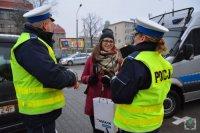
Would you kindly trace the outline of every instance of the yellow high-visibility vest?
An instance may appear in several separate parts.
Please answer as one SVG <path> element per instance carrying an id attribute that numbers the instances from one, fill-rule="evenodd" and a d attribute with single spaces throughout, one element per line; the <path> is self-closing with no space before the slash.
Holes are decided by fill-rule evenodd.
<path id="1" fill-rule="evenodd" d="M 40 82 L 33 76 L 22 67 L 17 61 L 15 57 L 14 50 L 19 46 L 24 44 L 22 43 L 30 39 L 30 34 L 28 33 L 22 33 L 20 37 L 18 39 L 15 45 L 12 47 L 11 52 L 11 66 L 13 77 L 13 81 L 16 92 L 16 94 L 18 101 L 19 112 L 23 114 L 32 115 L 42 114 L 50 112 L 57 109 L 62 108 L 65 104 L 65 100 L 63 92 L 60 90 L 52 88 L 44 88 L 42 83 Z M 48 50 L 50 57 L 55 61 L 53 62 L 57 63 L 56 60 L 55 55 L 52 49 L 46 42 L 39 38 L 38 38 L 44 45 Z"/>
<path id="2" fill-rule="evenodd" d="M 135 58 L 135 59 L 140 61 L 144 63 L 149 69 L 151 73 L 151 79 L 152 81 L 150 86 L 148 89 L 140 90 L 139 91 L 134 98 L 132 103 L 130 104 L 117 104 L 114 119 L 114 124 L 121 129 L 122 129 L 129 132 L 141 132 L 143 133 L 152 131 L 160 127 L 162 124 L 164 113 L 163 103 L 170 89 L 171 84 L 172 66 L 169 62 L 164 59 L 158 52 L 154 51 L 143 51 L 138 54 Z"/>

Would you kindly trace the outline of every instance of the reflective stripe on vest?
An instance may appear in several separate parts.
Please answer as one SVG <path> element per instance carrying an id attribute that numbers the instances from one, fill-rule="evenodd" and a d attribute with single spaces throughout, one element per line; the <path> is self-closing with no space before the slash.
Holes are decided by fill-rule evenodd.
<path id="1" fill-rule="evenodd" d="M 162 114 L 161 116 L 157 116 L 150 119 L 146 118 L 144 118 L 132 119 L 131 117 L 127 118 L 122 116 L 124 115 L 122 115 L 117 112 L 116 111 L 115 117 L 116 119 L 120 119 L 120 123 L 122 123 L 131 127 L 138 127 L 136 126 L 140 127 L 142 124 L 144 127 L 147 126 L 152 125 L 152 123 L 161 123 L 159 122 L 163 120 Z M 146 132 L 148 132 L 148 130 L 145 131 Z M 150 131 L 151 131 L 153 130 L 149 130 Z M 124 130 L 126 130 L 125 128 Z"/>
<path id="2" fill-rule="evenodd" d="M 39 82 L 35 77 L 30 74 L 17 62 L 14 54 L 14 50 L 20 45 L 23 45 L 25 41 L 29 40 L 30 38 L 30 34 L 28 33 L 22 33 L 20 37 L 18 38 L 17 42 L 13 47 L 11 50 L 11 65 L 13 76 L 13 80 L 15 88 L 18 101 L 19 111 L 20 113 L 24 114 L 33 115 L 47 113 L 52 111 L 56 109 L 62 108 L 65 104 L 65 100 L 63 92 L 59 90 L 52 88 L 44 88 L 42 83 Z M 57 63 L 56 60 L 55 55 L 51 47 L 45 42 L 42 39 L 38 38 L 37 39 L 41 41 L 48 50 L 50 56 L 55 63 Z"/>
<path id="3" fill-rule="evenodd" d="M 160 127 L 162 123 L 163 119 L 164 111 L 163 106 L 163 102 L 166 97 L 171 85 L 172 65 L 161 56 L 158 52 L 152 51 L 143 51 L 138 54 L 134 59 L 143 62 L 149 69 L 151 73 L 151 77 L 152 81 L 150 86 L 148 89 L 140 90 L 139 91 L 134 98 L 132 103 L 130 104 L 117 104 L 115 113 L 114 122 L 116 126 L 126 131 L 131 132 L 147 132 L 152 131 Z"/>

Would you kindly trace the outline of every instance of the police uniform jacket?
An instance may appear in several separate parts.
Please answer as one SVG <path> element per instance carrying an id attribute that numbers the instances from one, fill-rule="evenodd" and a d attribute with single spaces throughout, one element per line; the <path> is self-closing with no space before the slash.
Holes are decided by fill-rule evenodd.
<path id="1" fill-rule="evenodd" d="M 155 51 L 156 47 L 156 44 L 147 42 L 144 42 L 134 46 L 134 48 L 132 48 L 132 54 L 126 57 L 123 64 L 121 69 L 119 72 L 111 82 L 112 98 L 112 99 L 115 103 L 124 104 L 129 104 L 133 102 L 134 97 L 138 92 L 140 90 L 149 88 L 151 84 L 151 75 L 150 71 L 147 66 L 140 61 L 133 59 L 134 58 L 135 57 L 142 51 Z M 130 57 L 129 56 L 133 57 L 133 58 L 128 58 Z"/>
<path id="2" fill-rule="evenodd" d="M 52 47 L 53 43 L 52 38 L 53 33 L 44 32 L 43 30 L 35 28 L 30 25 L 26 24 L 25 27 L 24 32 L 30 33 L 31 37 L 28 41 L 24 42 L 24 44 L 19 46 L 14 52 L 17 62 L 28 72 L 32 75 L 36 77 L 38 81 L 42 83 L 44 87 L 58 89 L 63 89 L 64 87 L 71 86 L 75 83 L 76 79 L 75 75 L 71 72 L 66 70 L 63 66 L 56 64 L 50 56 L 47 49 L 37 37 L 41 38 L 43 40 Z M 33 126 L 43 121 L 44 122 L 55 120 L 61 113 L 61 109 L 59 109 L 53 111 L 49 113 L 37 115 L 30 116 L 22 114 L 21 115 L 23 120 L 28 122 L 25 124 L 33 125 Z"/>

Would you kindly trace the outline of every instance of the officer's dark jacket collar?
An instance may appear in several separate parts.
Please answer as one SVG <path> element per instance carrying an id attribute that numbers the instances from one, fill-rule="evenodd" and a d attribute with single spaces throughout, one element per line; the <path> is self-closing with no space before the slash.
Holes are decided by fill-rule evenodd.
<path id="1" fill-rule="evenodd" d="M 137 45 L 135 45 L 131 44 L 133 45 L 128 45 L 120 49 L 120 51 L 122 55 L 123 58 L 125 58 L 132 53 L 138 51 L 138 52 L 143 51 L 155 51 L 156 47 L 156 44 L 149 42 L 143 42 Z"/>
<path id="2" fill-rule="evenodd" d="M 151 42 L 142 42 L 142 43 L 135 45 L 134 48 L 135 51 L 155 51 L 156 49 L 156 44 Z"/>
<path id="3" fill-rule="evenodd" d="M 29 24 L 25 24 L 24 27 L 24 32 L 26 32 L 34 34 L 43 40 L 51 47 L 53 46 L 54 40 L 52 39 L 53 33 L 49 32 L 46 32 L 41 29 L 37 28 L 34 27 Z"/>
<path id="4" fill-rule="evenodd" d="M 155 51 L 156 49 L 156 44 L 151 42 L 142 42 L 142 43 L 135 45 L 134 44 L 134 49 L 132 53 L 130 54 L 129 55 L 127 58 L 132 60 L 134 58 L 142 51 Z"/>

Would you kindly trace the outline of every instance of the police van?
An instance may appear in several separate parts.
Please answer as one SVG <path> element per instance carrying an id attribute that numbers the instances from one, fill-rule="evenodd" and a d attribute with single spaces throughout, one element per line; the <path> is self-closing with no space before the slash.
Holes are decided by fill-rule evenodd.
<path id="1" fill-rule="evenodd" d="M 164 26 L 169 29 L 169 32 L 164 35 L 165 40 L 168 48 L 168 52 L 165 56 L 168 61 L 172 63 L 173 67 L 172 84 L 170 91 L 164 103 L 165 113 L 165 117 L 170 117 L 179 111 L 179 109 L 183 108 L 184 103 L 195 100 L 200 99 L 200 12 L 194 12 L 194 8 L 187 8 L 179 10 L 173 12 L 165 13 L 154 17 L 150 19 Z"/>
<path id="2" fill-rule="evenodd" d="M 14 45 L 18 37 L 17 35 L 0 34 L 0 132 L 6 132 L 4 133 L 10 132 L 14 133 L 15 132 L 21 132 L 25 129 L 21 121 L 20 122 L 20 117 L 18 113 L 18 109 L 16 95 L 14 87 L 12 80 L 12 74 L 9 59 L 10 61 L 10 50 L 12 46 L 13 45 Z"/>

